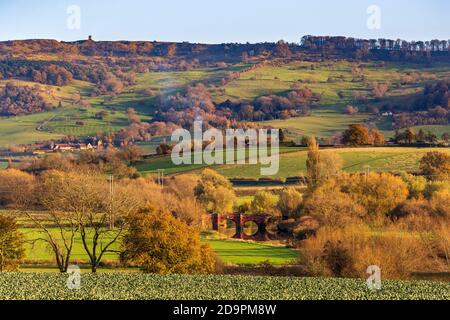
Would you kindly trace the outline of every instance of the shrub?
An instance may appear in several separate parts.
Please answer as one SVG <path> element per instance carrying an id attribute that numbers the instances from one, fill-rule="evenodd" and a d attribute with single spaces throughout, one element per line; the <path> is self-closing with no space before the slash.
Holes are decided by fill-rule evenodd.
<path id="1" fill-rule="evenodd" d="M 427 179 L 421 176 L 416 176 L 406 173 L 402 173 L 401 177 L 406 184 L 408 188 L 409 192 L 409 197 L 412 198 L 417 198 L 415 199 L 422 197 L 427 186 Z"/>
<path id="2" fill-rule="evenodd" d="M 365 278 L 367 266 L 378 265 L 382 271 L 382 277 L 386 279 L 396 279 L 409 278 L 412 272 L 439 270 L 435 257 L 430 257 L 430 251 L 420 238 L 401 235 L 394 235 L 379 233 L 374 235 L 368 227 L 360 225 L 353 225 L 343 228 L 324 227 L 319 230 L 316 236 L 305 240 L 301 245 L 300 262 L 305 265 L 310 275 L 352 277 L 357 276 Z"/>

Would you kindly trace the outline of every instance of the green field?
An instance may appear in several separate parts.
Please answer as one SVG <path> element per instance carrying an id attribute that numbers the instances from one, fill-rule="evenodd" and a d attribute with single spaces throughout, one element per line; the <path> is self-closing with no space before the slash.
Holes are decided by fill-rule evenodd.
<path id="1" fill-rule="evenodd" d="M 224 263 L 235 264 L 257 264 L 267 261 L 273 264 L 286 264 L 294 262 L 298 255 L 297 251 L 283 247 L 257 243 L 229 240 L 205 240 L 204 241 L 210 244 L 213 249 Z M 46 243 L 41 241 L 34 244 L 26 244 L 26 260 L 31 263 L 40 263 L 49 262 L 53 263 L 53 256 Z M 72 260 L 83 263 L 88 262 L 88 257 L 84 250 L 81 240 L 78 236 L 75 240 L 75 244 L 73 249 Z M 31 229 L 22 229 L 23 234 L 29 239 L 35 239 L 41 236 L 37 230 Z M 118 255 L 115 253 L 106 253 L 103 262 L 118 262 Z M 119 244 L 112 246 L 114 250 L 119 248 Z M 55 228 L 55 235 L 58 231 Z"/>
<path id="2" fill-rule="evenodd" d="M 5 300 L 180 300 L 450 300 L 450 283 L 419 281 L 383 281 L 381 290 L 368 290 L 365 279 L 337 279 L 274 277 L 222 276 L 166 276 L 119 273 L 85 274 L 81 276 L 80 290 L 68 290 L 67 285 L 68 276 L 57 274 L 10 273 L 0 275 L 0 299 Z"/>
<path id="3" fill-rule="evenodd" d="M 283 129 L 287 130 L 288 136 L 292 136 L 295 142 L 299 142 L 299 140 L 302 136 L 323 137 L 328 138 L 333 136 L 337 132 L 341 132 L 347 129 L 352 124 L 363 123 L 367 116 L 363 115 L 354 116 L 350 116 L 342 114 L 335 114 L 331 113 L 329 114 L 321 113 L 323 114 L 304 117 L 291 118 L 286 120 L 276 120 L 263 122 L 262 124 L 275 128 Z"/>
<path id="4" fill-rule="evenodd" d="M 278 247 L 270 245 L 258 243 L 252 243 L 237 241 L 209 240 L 208 242 L 224 263 L 241 264 L 258 264 L 264 262 L 268 262 L 272 264 L 283 264 L 295 262 L 298 257 L 298 253 L 294 250 L 288 249 L 284 247 Z"/>
<path id="5" fill-rule="evenodd" d="M 338 154 L 342 157 L 344 164 L 343 169 L 348 172 L 363 172 L 367 166 L 372 171 L 386 172 L 415 171 L 419 169 L 419 161 L 427 152 L 434 151 L 438 151 L 450 153 L 450 149 L 446 148 L 412 148 L 390 147 L 382 147 L 378 148 L 361 148 L 329 149 L 324 149 L 323 152 L 334 152 Z M 280 150 L 280 169 L 277 175 L 269 178 L 287 179 L 285 178 L 305 174 L 306 168 L 307 150 L 293 148 L 291 153 L 287 147 L 286 149 Z M 151 159 L 137 165 L 138 170 L 145 173 L 159 169 L 166 169 L 166 174 L 174 174 L 189 171 L 200 173 L 205 166 L 196 165 L 186 166 L 174 166 L 170 157 L 160 157 L 155 159 Z M 261 178 L 260 169 L 260 165 L 219 165 L 211 167 L 228 178 Z"/>

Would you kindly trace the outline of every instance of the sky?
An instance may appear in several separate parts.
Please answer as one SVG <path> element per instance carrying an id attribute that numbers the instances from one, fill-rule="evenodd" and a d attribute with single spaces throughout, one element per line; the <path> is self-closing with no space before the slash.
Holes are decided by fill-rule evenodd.
<path id="1" fill-rule="evenodd" d="M 41 0 L 37 1 L 23 0 L 0 0 L 0 40 L 38 39 L 52 39 L 70 41 L 85 39 L 91 34 L 95 40 L 148 40 L 205 43 L 252 42 L 273 42 L 282 39 L 289 42 L 299 42 L 303 35 L 338 35 L 362 38 L 383 38 L 413 40 L 450 39 L 450 1 L 446 0 L 286 0 Z M 79 17 L 76 11 L 66 12 L 71 5 L 80 9 Z M 380 23 L 369 28 L 367 24 L 369 19 Z M 376 5 L 379 11 L 366 12 L 371 5 Z"/>

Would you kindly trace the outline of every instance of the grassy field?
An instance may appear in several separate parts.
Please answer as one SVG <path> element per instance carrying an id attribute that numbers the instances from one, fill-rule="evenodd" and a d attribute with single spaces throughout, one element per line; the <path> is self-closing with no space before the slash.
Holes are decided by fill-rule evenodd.
<path id="1" fill-rule="evenodd" d="M 80 290 L 68 290 L 67 285 L 68 275 L 38 273 L 11 273 L 0 275 L 0 299 L 15 300 L 154 300 L 288 300 L 442 300 L 450 300 L 450 283 L 419 281 L 383 281 L 381 290 L 368 290 L 365 279 L 333 279 L 311 278 L 228 276 L 217 275 L 205 276 L 166 276 L 120 273 L 85 274 L 81 276 Z"/>
<path id="2" fill-rule="evenodd" d="M 334 152 L 338 154 L 342 157 L 344 164 L 344 170 L 348 172 L 363 172 L 367 166 L 373 171 L 387 172 L 412 171 L 418 170 L 419 165 L 419 161 L 427 152 L 434 151 L 439 151 L 450 153 L 450 149 L 446 148 L 411 148 L 389 147 L 381 147 L 379 148 L 351 148 L 327 150 L 326 148 L 323 152 Z M 299 150 L 294 148 L 291 153 L 286 149 L 280 151 L 280 169 L 277 175 L 270 178 L 282 179 L 298 175 L 304 175 L 306 171 L 306 165 L 307 151 L 303 149 Z M 152 159 L 136 166 L 143 173 L 160 169 L 166 169 L 166 174 L 175 174 L 190 171 L 196 173 L 200 173 L 205 166 L 197 165 L 192 165 L 174 166 L 169 156 Z M 260 171 L 260 165 L 220 165 L 211 167 L 228 178 L 261 178 Z"/>
<path id="3" fill-rule="evenodd" d="M 252 243 L 237 241 L 209 240 L 208 242 L 224 263 L 241 264 L 258 264 L 264 262 L 269 262 L 272 264 L 283 264 L 295 262 L 298 257 L 297 251 L 285 248 L 286 247 L 278 247 L 270 245 L 257 243 Z"/>
<path id="4" fill-rule="evenodd" d="M 204 241 L 210 244 L 213 249 L 224 263 L 237 264 L 258 264 L 267 261 L 273 264 L 285 264 L 294 262 L 298 255 L 297 251 L 283 247 L 257 243 L 228 240 L 209 240 L 204 239 Z M 26 244 L 26 260 L 29 262 L 38 262 L 40 263 L 49 262 L 53 263 L 53 256 L 45 242 L 38 242 L 34 244 Z M 84 250 L 81 240 L 78 236 L 75 241 L 72 257 L 73 261 L 84 262 L 88 262 L 88 257 Z M 32 229 L 22 229 L 23 234 L 29 239 L 34 239 L 39 238 L 39 231 Z M 104 262 L 118 262 L 118 257 L 116 253 L 107 253 L 104 258 Z M 114 250 L 119 248 L 119 243 L 113 247 Z M 58 232 L 55 228 L 55 234 Z"/>
<path id="5" fill-rule="evenodd" d="M 299 138 L 303 136 L 324 137 L 332 137 L 337 132 L 341 132 L 347 129 L 352 124 L 363 123 L 367 116 L 362 115 L 352 116 L 341 114 L 329 114 L 321 113 L 323 114 L 304 117 L 291 118 L 286 120 L 280 120 L 266 121 L 261 124 L 271 126 L 269 127 L 284 129 L 288 131 L 288 136 L 292 137 L 294 141 L 299 142 Z"/>

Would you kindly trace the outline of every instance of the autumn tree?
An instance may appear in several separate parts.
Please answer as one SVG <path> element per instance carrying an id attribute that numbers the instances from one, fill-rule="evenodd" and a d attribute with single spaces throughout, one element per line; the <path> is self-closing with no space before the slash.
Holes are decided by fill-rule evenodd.
<path id="1" fill-rule="evenodd" d="M 405 141 L 406 143 L 411 144 L 415 142 L 416 140 L 416 135 L 413 129 L 409 128 L 408 127 L 405 131 L 404 135 Z"/>
<path id="2" fill-rule="evenodd" d="M 9 169 L 5 170 L 0 170 L 0 205 L 6 207 L 11 207 L 16 208 L 26 201 L 30 201 L 33 197 L 33 188 L 35 183 L 35 179 L 33 175 L 27 173 L 19 170 L 13 169 Z"/>
<path id="3" fill-rule="evenodd" d="M 420 161 L 420 166 L 421 174 L 425 176 L 430 180 L 442 180 L 444 181 L 450 179 L 450 155 L 442 152 L 428 152 Z"/>
<path id="4" fill-rule="evenodd" d="M 345 108 L 344 112 L 349 115 L 354 115 L 358 113 L 359 111 L 359 109 L 358 108 L 351 105 L 349 105 Z"/>
<path id="5" fill-rule="evenodd" d="M 229 213 L 233 211 L 233 208 L 236 197 L 229 180 L 223 176 L 212 170 L 206 169 L 202 174 L 201 178 L 195 190 L 195 194 L 197 198 L 205 207 L 209 212 L 216 213 Z"/>
<path id="6" fill-rule="evenodd" d="M 376 128 L 372 128 L 370 131 L 370 135 L 372 142 L 375 146 L 380 146 L 385 144 L 385 136 Z"/>
<path id="7" fill-rule="evenodd" d="M 362 175 L 363 174 L 346 175 L 340 179 L 340 190 L 348 194 L 358 203 L 367 209 L 369 216 L 379 222 L 391 211 L 398 205 L 407 199 L 409 194 L 408 188 L 404 181 L 401 178 L 388 173 L 371 173 Z"/>
<path id="8" fill-rule="evenodd" d="M 337 180 L 332 180 L 316 190 L 305 199 L 302 211 L 302 215 L 310 216 L 318 220 L 322 226 L 342 227 L 349 223 L 352 223 L 364 218 L 367 212 L 365 208 L 354 200 L 350 195 L 343 192 L 336 188 L 335 181 Z"/>
<path id="9" fill-rule="evenodd" d="M 130 124 L 135 123 L 140 123 L 141 121 L 139 116 L 134 108 L 128 108 L 127 111 L 128 120 Z"/>
<path id="10" fill-rule="evenodd" d="M 291 57 L 292 53 L 289 47 L 289 44 L 286 42 L 282 40 L 281 40 L 277 42 L 275 52 L 276 56 L 283 58 L 287 58 Z"/>
<path id="11" fill-rule="evenodd" d="M 251 209 L 253 214 L 264 214 L 277 215 L 276 204 L 277 206 L 277 200 L 273 194 L 269 192 L 265 191 L 260 191 L 255 194 L 255 195 L 253 200 L 251 204 Z"/>
<path id="12" fill-rule="evenodd" d="M 314 190 L 317 186 L 320 179 L 320 154 L 319 147 L 315 138 L 309 138 L 308 143 L 308 152 L 306 165 L 307 169 L 308 184 L 310 189 Z"/>
<path id="13" fill-rule="evenodd" d="M 143 150 L 137 145 L 132 144 L 134 145 L 128 145 L 121 148 L 117 155 L 120 159 L 127 162 L 131 162 L 136 161 L 141 159 L 144 154 Z"/>
<path id="14" fill-rule="evenodd" d="M 206 211 L 204 207 L 195 196 L 195 189 L 200 179 L 194 175 L 179 175 L 168 180 L 164 189 L 165 193 L 165 197 L 172 196 L 172 199 L 167 199 L 170 204 L 168 208 L 173 214 L 174 216 L 190 226 L 198 230 L 203 228 L 202 218 Z"/>
<path id="15" fill-rule="evenodd" d="M 138 266 L 146 273 L 154 273 L 167 275 L 174 274 L 209 274 L 215 272 L 216 260 L 215 254 L 207 244 L 202 244 L 198 232 L 173 216 L 166 211 L 158 211 L 151 207 L 134 214 L 130 218 L 130 225 L 128 231 L 123 240 L 120 256 L 120 260 L 125 263 Z"/>
<path id="16" fill-rule="evenodd" d="M 277 206 L 284 218 L 295 218 L 299 216 L 303 198 L 302 194 L 293 187 L 289 187 L 282 190 L 279 195 L 279 200 Z"/>
<path id="17" fill-rule="evenodd" d="M 353 124 L 355 125 L 350 125 L 349 129 L 344 132 L 343 135 L 343 142 L 348 145 L 368 145 L 372 144 L 372 141 L 369 130 L 364 126 L 360 124 Z"/>
<path id="18" fill-rule="evenodd" d="M 15 219 L 11 217 L 4 215 L 0 215 L 0 272 L 9 272 L 16 271 L 20 263 L 25 256 L 24 242 L 25 242 L 23 235 L 20 231 Z"/>
<path id="19" fill-rule="evenodd" d="M 372 92 L 373 96 L 377 99 L 380 99 L 384 97 L 388 91 L 389 89 L 389 85 L 386 83 L 373 83 L 372 86 Z"/>
<path id="20" fill-rule="evenodd" d="M 343 164 L 342 159 L 339 155 L 333 152 L 320 152 L 319 147 L 315 139 L 311 138 L 308 143 L 308 154 L 306 166 L 307 166 L 307 173 L 309 189 L 312 190 L 316 189 L 320 184 L 329 179 L 336 176 L 340 173 Z"/>

